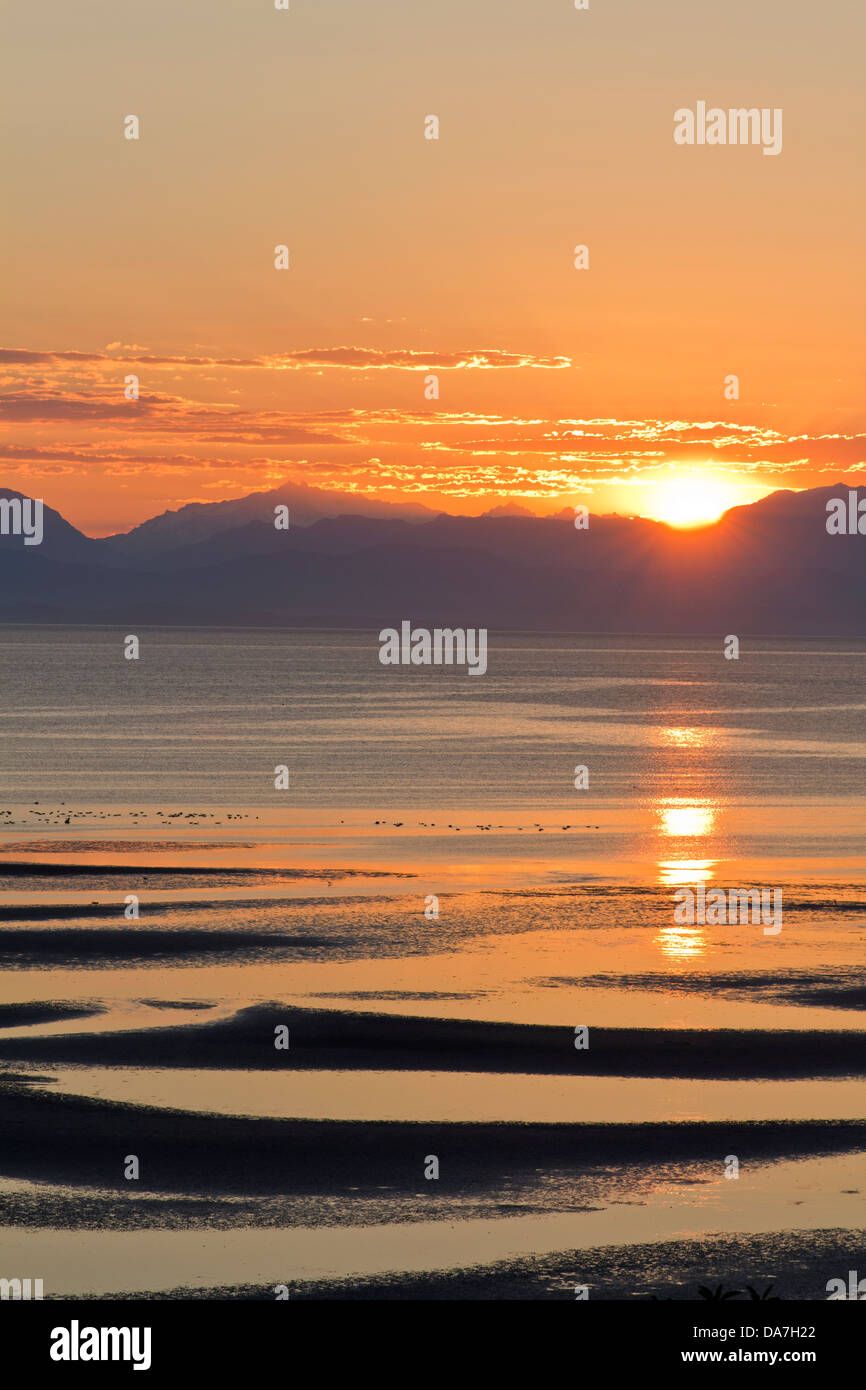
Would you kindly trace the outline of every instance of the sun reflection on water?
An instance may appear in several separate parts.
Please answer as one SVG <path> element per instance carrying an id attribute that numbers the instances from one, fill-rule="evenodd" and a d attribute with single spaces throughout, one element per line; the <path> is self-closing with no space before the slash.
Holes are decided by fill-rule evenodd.
<path id="1" fill-rule="evenodd" d="M 700 749 L 705 747 L 715 739 L 716 730 L 704 727 L 666 726 L 658 729 L 659 741 L 663 747 Z"/>
<path id="2" fill-rule="evenodd" d="M 687 841 L 708 836 L 715 831 L 719 805 L 709 798 L 667 798 L 658 800 L 654 808 L 658 836 L 678 841 Z M 707 939 L 702 926 L 671 923 L 660 929 L 655 938 L 655 944 L 668 959 L 683 962 L 702 956 L 707 948 Z M 658 863 L 658 882 L 672 888 L 710 882 L 714 878 L 717 859 L 708 857 L 698 858 L 677 857 L 660 859 Z M 681 844 L 675 849 L 688 850 L 692 846 Z M 691 731 L 667 731 L 682 733 Z"/>
<path id="3" fill-rule="evenodd" d="M 672 921 L 659 929 L 653 942 L 667 958 L 678 961 L 691 960 L 704 954 L 707 948 L 707 939 L 702 925 L 688 925 Z M 660 883 L 669 887 L 677 887 L 707 882 L 713 878 L 717 859 L 689 859 L 660 861 L 658 865 Z"/>
<path id="4" fill-rule="evenodd" d="M 680 860 L 660 861 L 658 865 L 659 873 L 658 881 L 662 884 L 670 886 L 677 886 L 695 884 L 712 880 L 715 875 L 714 869 L 718 861 L 714 859 L 688 860 Z"/>
<path id="5" fill-rule="evenodd" d="M 704 955 L 707 945 L 707 940 L 702 927 L 676 924 L 660 928 L 654 939 L 654 943 L 666 957 L 677 961 L 690 960 Z"/>
<path id="6" fill-rule="evenodd" d="M 687 838 L 704 836 L 711 833 L 715 825 L 717 810 L 716 804 L 708 801 L 698 801 L 672 800 L 659 803 L 657 810 L 660 822 L 660 833 L 669 837 Z"/>

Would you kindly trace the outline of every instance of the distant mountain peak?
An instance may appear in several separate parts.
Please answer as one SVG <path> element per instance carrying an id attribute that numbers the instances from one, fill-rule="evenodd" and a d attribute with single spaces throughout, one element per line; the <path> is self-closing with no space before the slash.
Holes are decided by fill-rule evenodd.
<path id="1" fill-rule="evenodd" d="M 530 509 L 510 498 L 505 504 L 498 505 L 480 514 L 484 517 L 492 518 L 511 517 L 531 517 L 535 515 Z"/>
<path id="2" fill-rule="evenodd" d="M 113 547 L 132 553 L 147 550 L 167 550 L 210 539 L 222 533 L 253 522 L 272 524 L 276 505 L 288 506 L 292 527 L 307 527 L 321 520 L 349 514 L 371 518 L 382 518 L 413 522 L 429 521 L 440 513 L 415 502 L 384 501 L 366 494 L 320 489 L 300 481 L 286 480 L 272 488 L 237 498 L 211 502 L 193 502 L 155 516 L 126 532 L 107 538 Z"/>

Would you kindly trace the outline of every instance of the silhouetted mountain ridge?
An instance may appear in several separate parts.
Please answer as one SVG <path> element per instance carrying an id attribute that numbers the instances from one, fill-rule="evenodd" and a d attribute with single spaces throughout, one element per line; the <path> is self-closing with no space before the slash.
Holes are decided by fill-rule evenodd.
<path id="1" fill-rule="evenodd" d="M 319 489 L 300 482 L 285 482 L 272 489 L 240 498 L 210 503 L 190 503 L 174 511 L 167 511 L 126 532 L 108 538 L 108 543 L 117 550 L 129 554 L 174 548 L 209 539 L 219 533 L 257 522 L 273 527 L 275 508 L 279 505 L 288 506 L 292 527 L 305 527 L 325 518 L 347 513 L 370 517 L 385 517 L 418 522 L 428 520 L 437 514 L 430 509 L 415 503 L 389 503 L 355 494 Z"/>
<path id="2" fill-rule="evenodd" d="M 90 540 L 46 507 L 44 544 L 24 549 L 19 537 L 5 537 L 0 548 L 0 620 L 20 622 L 115 622 L 129 629 L 134 623 L 381 627 L 397 625 L 404 617 L 421 626 L 474 626 L 562 631 L 840 635 L 863 635 L 866 592 L 866 537 L 826 534 L 826 499 L 848 494 L 847 483 L 805 492 L 774 494 L 758 503 L 732 509 L 712 526 L 685 532 L 642 518 L 594 514 L 586 530 L 575 529 L 570 512 L 545 519 L 517 514 L 471 517 L 432 513 L 409 520 L 383 506 L 384 515 L 337 514 L 276 531 L 269 493 L 258 494 L 239 510 L 219 511 L 216 529 L 197 512 L 186 537 L 166 546 L 164 516 L 121 538 Z"/>

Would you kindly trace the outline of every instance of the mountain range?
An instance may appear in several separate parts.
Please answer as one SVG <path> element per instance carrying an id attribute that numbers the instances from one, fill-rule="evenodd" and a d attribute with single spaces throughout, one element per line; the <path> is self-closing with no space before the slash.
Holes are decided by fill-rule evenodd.
<path id="1" fill-rule="evenodd" d="M 848 496 L 849 485 L 841 481 L 826 488 L 775 492 L 755 503 L 731 509 L 712 525 L 685 531 L 643 518 L 591 514 L 588 529 L 576 529 L 568 511 L 540 519 L 510 504 L 478 517 L 456 516 L 293 484 L 230 501 L 192 504 L 150 519 L 127 533 L 92 540 L 45 505 L 42 545 L 25 547 L 20 536 L 0 535 L 0 621 L 19 623 L 117 623 L 129 631 L 138 625 L 235 625 L 388 627 L 407 618 L 419 625 L 543 631 L 862 636 L 866 593 L 866 536 L 827 534 L 827 499 Z M 275 529 L 275 507 L 289 507 L 289 529 Z M 0 488 L 0 499 L 23 495 Z"/>

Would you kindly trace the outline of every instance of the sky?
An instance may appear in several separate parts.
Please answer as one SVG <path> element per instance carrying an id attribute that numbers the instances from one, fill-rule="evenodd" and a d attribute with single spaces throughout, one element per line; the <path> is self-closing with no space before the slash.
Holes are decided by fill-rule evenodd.
<path id="1" fill-rule="evenodd" d="M 89 0 L 85 5 L 9 0 L 3 22 L 4 279 L 0 339 L 0 484 L 42 498 L 91 536 L 124 530 L 165 509 L 273 488 L 284 478 L 473 514 L 512 500 L 542 514 L 572 505 L 690 521 L 774 490 L 860 480 L 866 466 L 863 262 L 866 8 L 860 0 L 736 0 L 712 6 L 681 0 L 594 0 L 581 12 L 571 0 L 293 0 L 286 11 L 265 0 Z M 782 110 L 783 147 L 676 145 L 674 112 L 698 105 Z M 575 246 L 587 246 L 589 269 L 575 269 Z M 139 139 L 124 138 L 127 116 L 139 117 Z M 289 269 L 273 266 L 278 245 L 289 247 Z M 124 398 L 127 376 L 139 377 L 138 400 Z M 424 138 L 429 115 L 439 118 L 438 140 Z"/>

